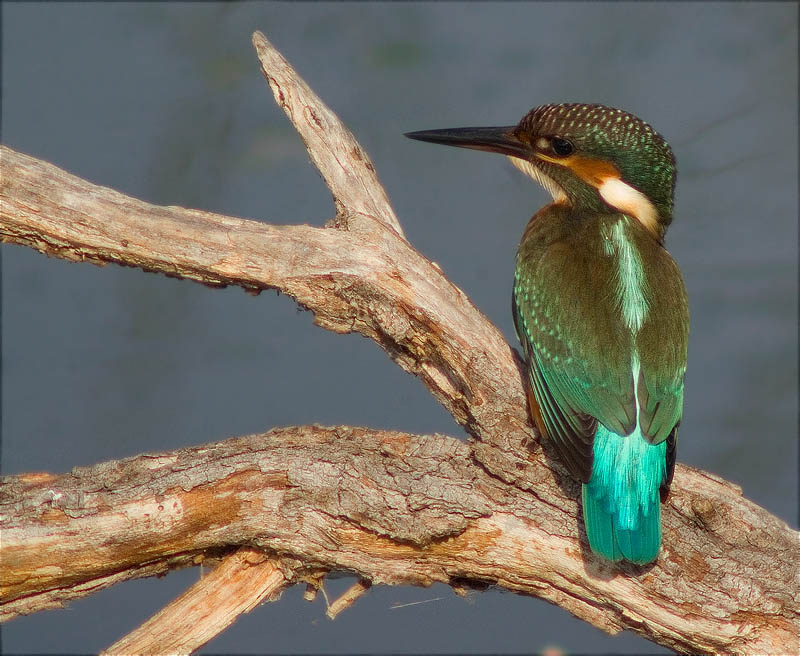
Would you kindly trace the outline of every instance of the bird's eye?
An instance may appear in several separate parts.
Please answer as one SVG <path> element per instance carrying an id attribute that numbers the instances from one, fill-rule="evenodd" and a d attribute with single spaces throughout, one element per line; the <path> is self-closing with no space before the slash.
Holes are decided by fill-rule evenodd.
<path id="1" fill-rule="evenodd" d="M 566 157 L 572 154 L 574 150 L 574 146 L 569 140 L 558 137 L 554 137 L 551 141 L 551 149 L 554 154 L 559 157 Z"/>

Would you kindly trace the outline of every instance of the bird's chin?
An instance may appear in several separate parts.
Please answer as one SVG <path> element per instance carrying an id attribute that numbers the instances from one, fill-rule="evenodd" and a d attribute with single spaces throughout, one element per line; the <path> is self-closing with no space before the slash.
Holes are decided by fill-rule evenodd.
<path id="1" fill-rule="evenodd" d="M 552 178 L 544 173 L 536 166 L 526 159 L 522 159 L 512 156 L 508 156 L 508 158 L 514 166 L 542 186 L 552 197 L 555 202 L 563 202 L 567 201 L 567 196 L 562 187 Z"/>

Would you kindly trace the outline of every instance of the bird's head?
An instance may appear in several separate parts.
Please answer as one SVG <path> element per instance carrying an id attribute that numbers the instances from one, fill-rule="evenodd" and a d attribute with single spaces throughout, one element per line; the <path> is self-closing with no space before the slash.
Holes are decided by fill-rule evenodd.
<path id="1" fill-rule="evenodd" d="M 543 105 L 533 109 L 515 126 L 484 128 L 462 128 L 413 132 L 405 136 L 423 141 L 500 153 L 508 156 L 514 165 L 543 185 L 557 202 L 569 203 L 577 208 L 598 211 L 619 211 L 636 218 L 661 242 L 672 217 L 676 168 L 672 150 L 663 138 L 645 122 L 627 112 L 601 105 L 572 103 Z"/>

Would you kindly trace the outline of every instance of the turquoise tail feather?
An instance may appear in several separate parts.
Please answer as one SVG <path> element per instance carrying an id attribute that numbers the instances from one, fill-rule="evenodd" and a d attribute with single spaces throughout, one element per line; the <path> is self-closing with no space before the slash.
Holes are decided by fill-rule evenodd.
<path id="1" fill-rule="evenodd" d="M 627 436 L 619 436 L 600 425 L 595 436 L 593 469 L 590 481 L 582 486 L 583 511 L 586 530 L 591 550 L 613 561 L 625 559 L 638 564 L 646 564 L 657 559 L 661 540 L 659 488 L 666 473 L 666 441 L 653 446 L 643 438 L 639 428 Z"/>

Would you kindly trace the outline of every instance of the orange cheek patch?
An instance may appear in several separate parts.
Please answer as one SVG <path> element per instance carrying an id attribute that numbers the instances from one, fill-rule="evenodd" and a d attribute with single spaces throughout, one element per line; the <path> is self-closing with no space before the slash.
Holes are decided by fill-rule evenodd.
<path id="1" fill-rule="evenodd" d="M 620 178 L 620 171 L 612 164 L 604 160 L 574 156 L 568 159 L 567 166 L 575 172 L 575 174 L 589 184 L 595 187 L 600 187 L 604 181 L 610 178 Z"/>
<path id="2" fill-rule="evenodd" d="M 599 188 L 608 178 L 620 178 L 621 174 L 617 168 L 609 162 L 599 159 L 582 157 L 577 155 L 573 155 L 563 158 L 556 158 L 540 153 L 536 153 L 536 156 L 544 160 L 570 169 L 580 178 L 592 186 Z"/>

